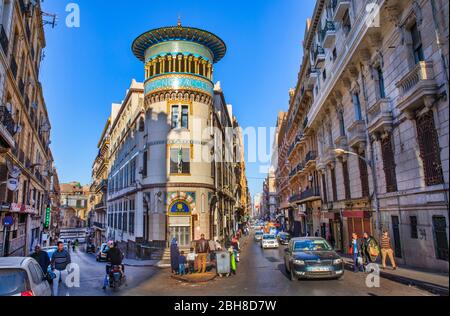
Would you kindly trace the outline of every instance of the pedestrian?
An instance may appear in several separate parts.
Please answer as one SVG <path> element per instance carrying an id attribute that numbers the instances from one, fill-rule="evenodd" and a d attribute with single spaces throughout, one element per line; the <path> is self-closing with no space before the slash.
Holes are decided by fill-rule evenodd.
<path id="1" fill-rule="evenodd" d="M 71 249 L 71 243 L 70 239 L 67 243 L 68 250 L 70 251 Z"/>
<path id="2" fill-rule="evenodd" d="M 37 261 L 42 270 L 45 276 L 46 275 L 47 275 L 48 268 L 50 264 L 50 260 L 49 256 L 47 252 L 41 250 L 41 247 L 38 243 L 35 247 L 35 252 L 30 256 Z"/>
<path id="3" fill-rule="evenodd" d="M 176 274 L 178 274 L 179 266 L 179 258 L 180 254 L 176 238 L 173 238 L 171 242 L 170 251 L 170 256 L 172 272 Z"/>
<path id="4" fill-rule="evenodd" d="M 192 248 L 191 246 L 190 251 L 187 256 L 188 270 L 189 273 L 191 274 L 195 272 L 195 261 L 197 256 L 193 247 Z"/>
<path id="5" fill-rule="evenodd" d="M 319 230 L 317 229 L 315 233 L 315 237 L 319 237 Z"/>
<path id="6" fill-rule="evenodd" d="M 384 231 L 382 235 L 381 241 L 381 245 L 382 265 L 382 269 L 386 269 L 386 257 L 389 256 L 390 262 L 394 270 L 398 269 L 397 268 L 396 263 L 394 259 L 394 254 L 393 250 L 391 246 L 391 240 L 388 232 Z"/>
<path id="7" fill-rule="evenodd" d="M 232 238 L 232 240 L 231 245 L 234 251 L 234 255 L 237 263 L 238 261 L 239 263 L 239 250 L 240 250 L 238 238 L 236 236 Z"/>
<path id="8" fill-rule="evenodd" d="M 360 253 L 359 246 L 358 237 L 356 233 L 353 233 L 352 236 L 352 240 L 350 248 L 353 256 L 354 270 L 355 274 L 356 273 L 361 269 L 360 264 Z"/>
<path id="9" fill-rule="evenodd" d="M 206 265 L 207 257 L 210 251 L 208 242 L 205 238 L 205 234 L 201 234 L 201 238 L 196 243 L 196 252 L 198 255 L 198 261 L 199 268 L 198 272 L 201 273 L 205 273 L 206 271 Z"/>
<path id="10" fill-rule="evenodd" d="M 186 269 L 187 259 L 185 255 L 184 251 L 181 251 L 179 258 L 179 269 L 178 271 L 179 275 L 185 275 L 186 273 Z"/>
<path id="11" fill-rule="evenodd" d="M 230 269 L 232 274 L 235 275 L 236 275 L 237 267 L 235 254 L 234 249 L 231 245 L 228 250 L 228 251 L 230 254 Z"/>
<path id="12" fill-rule="evenodd" d="M 367 265 L 376 261 L 377 257 L 378 257 L 380 252 L 378 244 L 374 237 L 365 232 L 363 236 L 364 236 L 361 248 L 362 256 L 364 260 L 364 270 L 367 271 Z"/>
<path id="13" fill-rule="evenodd" d="M 71 258 L 69 253 L 66 249 L 65 251 L 63 242 L 57 242 L 57 250 L 53 254 L 51 260 L 51 268 L 56 277 L 53 281 L 53 296 L 58 296 L 59 283 L 63 281 L 63 276 L 65 281 L 68 274 L 67 267 L 71 262 Z"/>

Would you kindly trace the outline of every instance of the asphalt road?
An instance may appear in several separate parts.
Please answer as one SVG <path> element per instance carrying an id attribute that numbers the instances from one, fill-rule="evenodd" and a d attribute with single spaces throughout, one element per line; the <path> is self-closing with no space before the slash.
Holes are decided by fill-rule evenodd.
<path id="1" fill-rule="evenodd" d="M 180 296 L 203 296 L 207 295 L 230 296 L 346 296 L 352 295 L 363 296 L 427 296 L 432 294 L 416 288 L 407 286 L 385 279 L 381 279 L 380 288 L 367 288 L 365 280 L 367 275 L 363 273 L 354 273 L 346 270 L 344 277 L 339 280 L 326 280 L 290 281 L 285 271 L 283 259 L 284 253 L 284 247 L 271 250 L 262 250 L 259 245 L 251 239 L 243 242 L 242 248 L 241 261 L 238 266 L 237 275 L 229 278 L 217 278 L 211 282 L 200 284 L 188 284 L 172 279 L 167 269 L 155 271 L 148 279 L 135 286 L 131 286 L 118 293 L 122 295 L 144 296 L 148 295 L 155 296 L 173 295 Z"/>
<path id="2" fill-rule="evenodd" d="M 73 263 L 76 263 L 79 267 L 80 276 L 79 281 L 79 287 L 76 286 L 69 288 L 62 284 L 60 286 L 59 296 L 100 296 L 121 295 L 120 291 L 127 288 L 122 286 L 119 291 L 115 292 L 108 288 L 105 290 L 102 289 L 105 272 L 106 263 L 102 262 L 96 262 L 94 254 L 86 254 L 84 251 L 78 250 L 75 252 L 71 251 L 71 258 Z M 141 267 L 127 267 L 125 269 L 127 277 L 127 284 L 129 288 L 138 287 L 143 281 L 147 281 L 159 270 L 155 268 Z"/>

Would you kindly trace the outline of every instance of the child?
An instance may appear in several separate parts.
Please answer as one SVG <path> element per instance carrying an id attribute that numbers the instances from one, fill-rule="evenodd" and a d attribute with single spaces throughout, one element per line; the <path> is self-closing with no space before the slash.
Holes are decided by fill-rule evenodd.
<path id="1" fill-rule="evenodd" d="M 179 275 L 184 275 L 186 272 L 186 264 L 187 262 L 185 254 L 184 256 L 184 251 L 181 251 L 179 258 Z"/>
<path id="2" fill-rule="evenodd" d="M 194 250 L 194 248 L 190 248 L 190 251 L 187 256 L 188 270 L 190 274 L 194 273 L 195 269 L 195 262 L 197 255 Z"/>
<path id="3" fill-rule="evenodd" d="M 231 273 L 234 275 L 236 275 L 236 260 L 234 248 L 231 245 L 230 248 L 228 250 L 230 254 L 230 258 L 231 262 L 230 263 Z"/>

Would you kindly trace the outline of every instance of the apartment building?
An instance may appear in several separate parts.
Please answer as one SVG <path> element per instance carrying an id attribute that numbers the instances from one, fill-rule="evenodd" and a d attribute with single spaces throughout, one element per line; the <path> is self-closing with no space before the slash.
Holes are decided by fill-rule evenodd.
<path id="1" fill-rule="evenodd" d="M 396 258 L 400 262 L 419 267 L 448 271 L 448 22 L 448 1 L 359 1 L 323 0 L 317 2 L 312 19 L 308 21 L 304 44 L 304 55 L 297 88 L 292 94 L 284 141 L 280 150 L 285 150 L 290 169 L 294 170 L 296 162 L 302 161 L 302 149 L 298 160 L 295 155 L 297 140 L 306 142 L 306 152 L 317 154 L 309 157 L 304 156 L 311 166 L 304 182 L 295 182 L 296 186 L 284 190 L 295 190 L 306 185 L 320 190 L 318 203 L 312 207 L 312 220 L 307 212 L 305 221 L 313 220 L 313 230 L 320 226 L 322 235 L 330 240 L 338 250 L 347 251 L 351 234 L 367 232 L 377 237 L 383 229 L 391 233 Z"/>
<path id="2" fill-rule="evenodd" d="M 10 0 L 1 0 L 0 5 L 0 193 L 0 228 L 2 232 L 0 255 L 11 256 L 27 255 L 33 248 L 35 244 L 42 241 L 42 233 L 49 231 L 44 225 L 44 218 L 49 205 L 50 185 L 55 172 L 50 147 L 50 134 L 51 128 L 39 76 L 43 49 L 46 45 L 40 1 Z M 7 216 L 11 225 L 3 226 L 3 219 Z"/>

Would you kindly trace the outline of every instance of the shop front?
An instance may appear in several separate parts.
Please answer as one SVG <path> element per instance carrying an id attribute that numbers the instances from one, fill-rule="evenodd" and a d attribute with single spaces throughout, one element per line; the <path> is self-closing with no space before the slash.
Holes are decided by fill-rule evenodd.
<path id="1" fill-rule="evenodd" d="M 373 235 L 373 228 L 371 218 L 371 214 L 369 211 L 361 210 L 344 210 L 342 214 L 347 227 L 345 239 L 348 241 L 352 241 L 352 234 L 355 233 L 358 235 L 358 238 L 362 238 L 363 234 L 366 232 L 371 235 Z"/>

